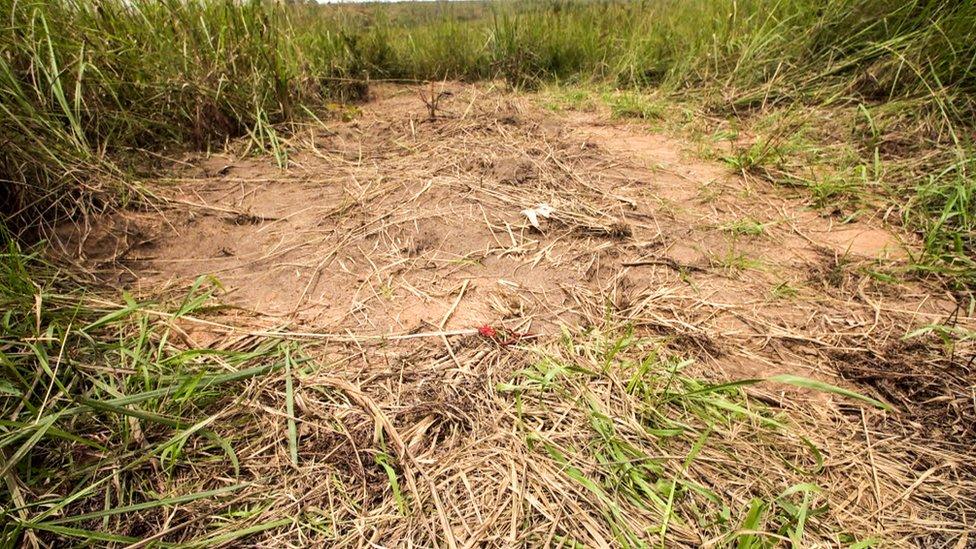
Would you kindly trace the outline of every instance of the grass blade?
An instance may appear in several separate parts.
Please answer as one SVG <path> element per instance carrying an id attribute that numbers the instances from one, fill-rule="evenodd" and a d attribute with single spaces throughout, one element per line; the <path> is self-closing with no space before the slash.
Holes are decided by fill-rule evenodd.
<path id="1" fill-rule="evenodd" d="M 287 431 L 289 450 L 289 454 L 293 465 L 298 467 L 298 451 L 297 428 L 295 417 L 295 401 L 292 374 L 292 366 L 290 346 L 285 346 L 285 360 L 286 403 L 287 425 Z"/>

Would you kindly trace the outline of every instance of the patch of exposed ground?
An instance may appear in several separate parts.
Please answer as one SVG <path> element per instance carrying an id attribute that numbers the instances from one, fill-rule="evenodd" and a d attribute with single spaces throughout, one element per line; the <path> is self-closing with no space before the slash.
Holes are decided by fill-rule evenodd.
<path id="1" fill-rule="evenodd" d="M 453 85 L 434 119 L 411 88 L 381 88 L 355 119 L 300 127 L 287 139 L 288 169 L 280 169 L 267 157 L 240 156 L 242 148 L 209 157 L 189 157 L 151 187 L 168 202 L 161 211 L 129 212 L 82 227 L 62 228 L 62 246 L 106 279 L 142 294 L 211 274 L 222 284 L 221 300 L 240 309 L 218 321 L 248 329 L 306 332 L 338 366 L 336 372 L 314 374 L 303 380 L 302 433 L 306 459 L 300 478 L 267 463 L 266 448 L 237 452 L 255 474 L 299 483 L 288 489 L 318 501 L 335 496 L 314 479 L 334 472 L 361 481 L 363 502 L 389 501 L 384 469 L 360 453 L 370 446 L 375 415 L 320 403 L 335 398 L 316 388 L 316 377 L 342 378 L 382 409 L 438 485 L 422 493 L 452 493 L 449 504 L 434 505 L 459 539 L 503 545 L 552 539 L 548 529 L 596 546 L 608 541 L 572 508 L 553 514 L 560 491 L 542 492 L 534 483 L 558 473 L 528 458 L 528 451 L 482 412 L 494 385 L 520 367 L 521 353 L 490 345 L 472 331 L 487 324 L 501 332 L 502 343 L 554 340 L 564 329 L 572 333 L 632 329 L 680 355 L 694 358 L 697 375 L 720 380 L 796 374 L 842 384 L 884 399 L 899 408 L 895 414 L 859 410 L 840 398 L 778 387 L 762 397 L 777 407 L 814 412 L 819 431 L 808 435 L 827 455 L 820 485 L 842 487 L 826 496 L 840 525 L 897 541 L 958 540 L 973 512 L 971 465 L 964 457 L 974 450 L 973 346 L 963 341 L 950 350 L 932 337 L 903 342 L 904 335 L 921 326 L 954 319 L 961 328 L 976 329 L 972 318 L 958 317 L 952 297 L 922 283 L 881 276 L 902 266 L 913 239 L 868 220 L 842 224 L 808 207 L 800 197 L 695 158 L 682 143 L 594 114 L 547 115 L 528 100 L 484 87 Z M 389 545 L 431 539 L 418 523 L 385 530 L 367 515 L 361 537 Z M 189 326 L 184 331 L 192 344 L 213 345 L 221 328 Z M 536 229 L 522 211 L 542 204 L 552 207 Z M 706 541 L 682 529 L 680 541 L 694 545 Z"/>

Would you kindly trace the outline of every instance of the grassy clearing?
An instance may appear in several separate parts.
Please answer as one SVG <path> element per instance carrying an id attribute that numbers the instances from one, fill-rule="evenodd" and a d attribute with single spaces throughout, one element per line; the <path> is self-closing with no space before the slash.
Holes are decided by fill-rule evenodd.
<path id="1" fill-rule="evenodd" d="M 760 135 L 728 158 L 736 169 L 810 189 L 818 204 L 830 205 L 845 197 L 867 194 L 893 200 L 903 222 L 923 235 L 925 246 L 918 268 L 967 278 L 972 271 L 973 190 L 972 150 L 976 9 L 971 4 L 861 0 L 765 2 L 530 2 L 514 4 L 448 3 L 431 6 L 276 6 L 261 3 L 163 2 L 2 1 L 0 103 L 5 140 L 0 176 L 7 181 L 4 217 L 21 225 L 36 218 L 53 219 L 56 212 L 77 216 L 94 206 L 117 200 L 125 179 L 117 164 L 118 153 L 189 144 L 203 148 L 230 136 L 252 134 L 257 147 L 279 153 L 273 125 L 317 109 L 324 97 L 358 98 L 369 79 L 504 78 L 517 86 L 534 86 L 547 81 L 595 83 L 629 91 L 608 93 L 606 99 L 615 115 L 654 119 L 662 116 L 664 96 L 693 101 L 701 111 L 737 120 Z"/>
<path id="2" fill-rule="evenodd" d="M 242 467 L 242 449 L 280 444 L 290 466 L 307 461 L 296 416 L 312 392 L 301 381 L 312 375 L 306 351 L 290 343 L 253 337 L 226 340 L 219 348 L 198 349 L 182 338 L 179 320 L 214 305 L 201 283 L 187 297 L 165 305 L 87 293 L 84 282 L 18 247 L 64 218 L 79 219 L 110 206 L 146 199 L 137 177 L 154 156 L 175 148 L 219 148 L 230 137 L 244 136 L 283 166 L 289 162 L 280 135 L 291 121 L 328 110 L 327 102 L 360 99 L 372 79 L 504 79 L 516 87 L 560 86 L 552 108 L 587 109 L 606 104 L 613 115 L 661 124 L 677 116 L 683 127 L 733 142 L 724 160 L 737 172 L 807 189 L 812 202 L 843 220 L 883 210 L 919 234 L 924 245 L 912 271 L 940 277 L 961 294 L 976 280 L 973 140 L 976 88 L 976 10 L 971 3 L 859 0 L 594 2 L 446 3 L 433 6 L 287 6 L 261 2 L 0 0 L 0 199 L 4 228 L 0 269 L 3 333 L 0 339 L 0 449 L 5 543 L 79 541 L 125 544 L 151 529 L 165 532 L 171 512 L 192 510 L 199 522 L 165 534 L 165 540 L 217 545 L 245 536 L 274 536 L 297 529 L 311 540 L 350 541 L 360 509 L 351 478 L 330 478 L 335 491 L 316 508 L 284 515 L 270 511 L 285 491 L 267 491 L 259 474 Z M 816 474 L 824 463 L 775 411 L 746 396 L 742 386 L 711 386 L 681 372 L 688 364 L 639 339 L 575 335 L 496 387 L 494 412 L 516 408 L 505 425 L 550 481 L 583 511 L 525 542 L 645 544 L 712 541 L 744 547 L 821 542 L 867 546 L 851 532 L 870 528 L 823 507 L 833 492 Z M 377 434 L 367 452 L 389 486 L 375 500 L 390 522 L 433 502 L 431 489 L 418 486 L 379 411 L 329 384 L 321 399 L 367 409 Z M 281 440 L 267 440 L 241 408 L 262 398 L 278 406 Z M 733 271 L 762 266 L 732 249 L 716 262 Z M 724 228 L 738 237 L 760 237 L 765 227 L 747 218 Z M 770 291 L 775 298 L 792 299 L 798 290 L 784 282 Z M 774 456 L 777 476 L 748 468 Z M 181 483 L 191 472 L 204 470 L 213 483 Z"/>

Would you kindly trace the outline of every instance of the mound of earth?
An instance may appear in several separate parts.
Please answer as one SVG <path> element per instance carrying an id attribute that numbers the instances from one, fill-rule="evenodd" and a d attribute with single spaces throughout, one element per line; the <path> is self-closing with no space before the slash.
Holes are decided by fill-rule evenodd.
<path id="1" fill-rule="evenodd" d="M 518 543 L 520 527 L 577 520 L 551 514 L 539 471 L 496 422 L 479 412 L 498 377 L 521 366 L 502 351 L 526 341 L 552 341 L 565 332 L 632 330 L 694 360 L 697 374 L 716 381 L 795 373 L 869 393 L 903 408 L 907 422 L 871 411 L 866 418 L 835 396 L 781 387 L 763 398 L 817 415 L 824 431 L 810 435 L 828 451 L 827 474 L 850 489 L 830 497 L 836 513 L 858 515 L 856 527 L 900 538 L 948 510 L 961 517 L 973 511 L 972 479 L 962 456 L 974 449 L 974 402 L 963 398 L 972 387 L 972 345 L 960 344 L 949 355 L 938 342 L 912 344 L 912 363 L 935 365 L 949 383 L 927 380 L 920 403 L 903 351 L 905 333 L 959 315 L 953 297 L 917 281 L 894 281 L 874 274 L 899 269 L 916 244 L 911 237 L 871 219 L 843 222 L 809 207 L 800 196 L 696 158 L 687 144 L 600 113 L 550 113 L 535 106 L 532 99 L 485 86 L 453 84 L 433 117 L 413 88 L 381 86 L 355 117 L 298 127 L 283 142 L 288 166 L 278 167 L 272 157 L 250 155 L 244 142 L 221 154 L 190 156 L 173 165 L 169 174 L 147 183 L 164 202 L 158 211 L 130 211 L 60 230 L 61 247 L 102 279 L 144 296 L 206 276 L 219 280 L 221 302 L 235 306 L 205 324 L 181 320 L 180 330 L 191 346 L 219 347 L 233 336 L 289 332 L 316 344 L 336 369 L 320 375 L 351 385 L 395 427 L 433 485 L 428 489 L 442 522 L 454 523 L 456 538 L 488 543 Z M 383 469 L 364 463 L 358 452 L 373 446 L 369 414 L 316 406 L 308 395 L 300 403 L 306 466 L 297 477 L 280 460 L 269 464 L 266 447 L 239 452 L 242 464 L 320 502 L 330 497 L 312 475 L 336 469 L 362 481 L 364 502 L 385 497 L 372 485 L 385 485 Z M 380 532 L 374 515 L 363 518 L 363 536 L 387 543 L 424 542 L 419 524 Z M 594 545 L 607 540 L 584 522 L 565 528 Z M 483 326 L 505 336 L 501 346 L 483 347 Z M 976 328 L 972 318 L 959 318 L 960 327 Z M 280 431 L 280 421 L 262 427 Z M 314 374 L 301 383 L 314 387 Z"/>

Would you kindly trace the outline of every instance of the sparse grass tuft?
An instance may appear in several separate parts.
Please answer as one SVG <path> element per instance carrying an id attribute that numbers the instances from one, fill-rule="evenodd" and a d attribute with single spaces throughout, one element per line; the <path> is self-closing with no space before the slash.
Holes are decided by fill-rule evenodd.
<path id="1" fill-rule="evenodd" d="M 770 293 L 773 298 L 780 299 L 790 299 L 799 295 L 799 290 L 787 282 L 785 281 L 778 284 L 771 289 Z"/>
<path id="2" fill-rule="evenodd" d="M 722 225 L 721 229 L 734 235 L 747 236 L 760 236 L 764 234 L 768 224 L 761 223 L 752 219 L 741 219 Z"/>
<path id="3" fill-rule="evenodd" d="M 593 95 L 590 90 L 574 86 L 556 86 L 548 86 L 541 94 L 543 98 L 542 104 L 546 108 L 553 111 L 563 111 L 567 110 L 580 111 L 585 111 L 592 110 L 595 106 Z"/>
<path id="4" fill-rule="evenodd" d="M 657 120 L 663 118 L 665 113 L 665 108 L 663 104 L 646 95 L 635 92 L 616 91 L 604 94 L 602 99 L 610 109 L 612 118 L 633 118 L 647 120 Z"/>
<path id="5" fill-rule="evenodd" d="M 971 253 L 976 243 L 976 178 L 972 173 L 976 163 L 971 157 L 962 159 L 920 181 L 915 188 L 915 193 L 905 210 L 905 220 L 910 224 L 919 228 L 924 236 L 925 253 L 928 258 L 942 260 L 950 267 L 976 269 Z"/>
<path id="6" fill-rule="evenodd" d="M 747 270 L 760 270 L 764 268 L 764 264 L 761 260 L 751 257 L 741 250 L 737 250 L 735 245 L 731 245 L 725 254 L 711 256 L 710 260 L 712 264 L 725 270 L 731 275 L 737 274 Z"/>

